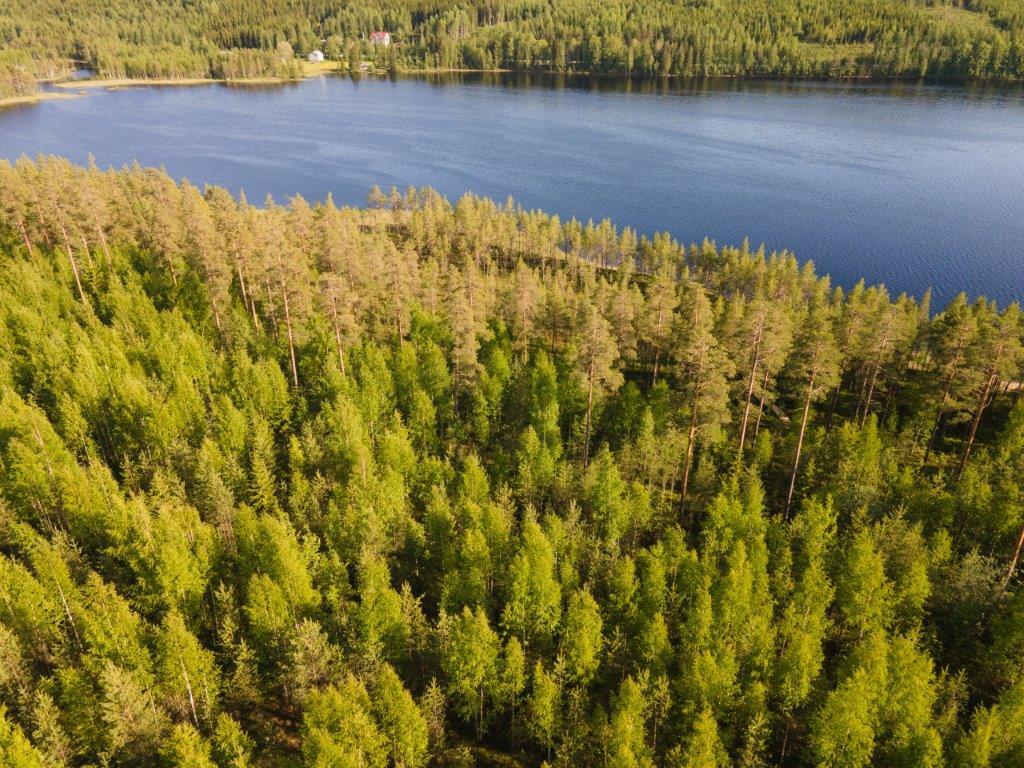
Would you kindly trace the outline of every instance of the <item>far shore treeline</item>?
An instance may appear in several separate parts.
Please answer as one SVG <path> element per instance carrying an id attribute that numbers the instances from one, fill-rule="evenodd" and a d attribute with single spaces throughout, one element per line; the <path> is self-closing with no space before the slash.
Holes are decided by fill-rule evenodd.
<path id="1" fill-rule="evenodd" d="M 649 0 L 368 0 L 359 3 L 328 0 L 196 0 L 0 0 L 0 50 L 17 52 L 26 59 L 19 62 L 0 55 L 0 98 L 18 94 L 25 71 L 45 76 L 54 61 L 88 66 L 104 78 L 239 78 L 296 77 L 295 57 L 320 49 L 340 68 L 358 70 L 366 61 L 379 69 L 460 69 L 607 74 L 637 76 L 925 79 L 947 81 L 1016 81 L 1024 77 L 1024 7 L 1019 0 Z M 371 46 L 370 34 L 388 30 L 393 45 Z"/>
<path id="2" fill-rule="evenodd" d="M 0 164 L 0 764 L 14 768 L 406 768 L 486 766 L 648 768 L 1020 768 L 1024 746 L 1024 418 L 1024 324 L 1019 307 L 960 296 L 941 308 L 862 283 L 843 291 L 789 254 L 640 237 L 608 223 L 583 224 L 468 195 L 453 205 L 429 189 L 372 193 L 365 210 L 295 199 L 253 206 L 216 187 L 203 190 L 140 166 L 110 172 L 46 158 Z"/>

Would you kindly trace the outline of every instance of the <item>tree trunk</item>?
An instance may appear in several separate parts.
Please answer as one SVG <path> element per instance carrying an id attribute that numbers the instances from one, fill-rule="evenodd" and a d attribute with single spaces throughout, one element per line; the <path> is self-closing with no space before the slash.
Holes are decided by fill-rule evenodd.
<path id="1" fill-rule="evenodd" d="M 272 334 L 276 337 L 278 333 L 278 329 L 276 313 L 276 308 L 273 302 L 271 286 L 270 285 L 269 280 L 265 280 L 262 286 L 266 292 L 267 313 L 270 320 Z"/>
<path id="2" fill-rule="evenodd" d="M 76 641 L 76 643 L 80 651 L 84 648 L 72 615 L 67 599 L 54 570 L 51 565 L 50 570 L 59 594 L 60 599 Z"/>
<path id="3" fill-rule="evenodd" d="M 99 223 L 98 219 L 94 212 L 93 217 L 94 227 L 98 235 L 104 254 L 106 263 L 108 268 L 112 268 L 112 263 L 108 246 L 103 230 Z"/>
<path id="4" fill-rule="evenodd" d="M 779 764 L 784 766 L 788 740 L 792 723 L 792 718 L 787 715 L 785 728 L 780 753 Z"/>
<path id="5" fill-rule="evenodd" d="M 825 427 L 826 432 L 830 431 L 843 387 L 846 376 L 846 370 L 841 371 L 839 380 L 830 402 L 828 414 L 826 418 Z"/>
<path id="6" fill-rule="evenodd" d="M 761 343 L 761 334 L 759 331 L 754 350 L 754 358 L 750 373 L 748 380 L 748 386 L 746 392 L 745 403 L 741 427 L 738 451 L 738 456 L 742 461 L 750 410 L 756 373 L 759 363 L 759 351 Z"/>
<path id="7" fill-rule="evenodd" d="M 250 311 L 253 319 L 255 329 L 259 330 L 259 322 L 255 304 L 255 299 L 247 289 L 242 267 L 241 259 L 236 262 L 236 267 L 244 306 Z"/>
<path id="8" fill-rule="evenodd" d="M 29 255 L 31 258 L 35 255 L 23 221 L 19 216 L 18 222 L 19 228 Z"/>
<path id="9" fill-rule="evenodd" d="M 281 288 L 283 296 L 283 301 L 285 316 L 287 337 L 288 341 L 290 360 L 294 386 L 299 389 L 299 381 L 294 344 L 293 333 L 290 312 L 290 307 L 288 291 L 282 282 Z"/>
<path id="10" fill-rule="evenodd" d="M 762 421 L 767 392 L 767 385 L 769 377 L 768 371 L 766 370 L 763 378 L 762 387 L 762 391 L 759 398 L 759 405 L 757 418 L 755 423 L 754 436 L 755 441 L 759 433 L 760 425 Z"/>
<path id="11" fill-rule="evenodd" d="M 80 232 L 80 238 L 82 245 L 84 254 L 90 271 L 94 270 L 94 264 L 92 260 L 91 252 L 86 238 L 84 233 Z"/>
<path id="12" fill-rule="evenodd" d="M 482 721 L 483 723 L 484 705 L 484 694 L 483 687 L 482 684 L 479 693 L 478 723 L 477 724 L 477 736 L 478 740 L 482 739 L 483 730 Z"/>
<path id="13" fill-rule="evenodd" d="M 955 369 L 952 369 L 945 382 L 934 426 L 930 435 L 924 459 L 926 465 L 929 458 L 939 431 L 944 413 L 945 406 L 954 376 Z"/>
<path id="14" fill-rule="evenodd" d="M 987 405 L 991 390 L 996 380 L 996 372 L 994 366 L 990 366 L 986 375 L 986 383 L 978 402 L 972 422 L 966 446 L 957 473 L 956 479 L 959 480 L 967 464 L 973 445 L 978 427 L 983 413 Z"/>
<path id="15" fill-rule="evenodd" d="M 187 670 L 182 657 L 179 655 L 179 661 L 187 693 L 192 716 L 194 722 L 197 728 L 199 724 L 194 696 Z"/>
<path id="16" fill-rule="evenodd" d="M 873 371 L 867 393 L 863 411 L 860 422 L 861 427 L 865 424 L 873 397 L 878 374 L 881 366 L 880 362 L 876 362 L 873 368 Z"/>
<path id="17" fill-rule="evenodd" d="M 592 355 L 588 372 L 588 395 L 585 425 L 584 468 L 588 467 L 591 429 L 591 420 L 592 412 L 594 383 L 593 378 L 593 371 L 594 365 Z"/>
<path id="18" fill-rule="evenodd" d="M 687 449 L 684 464 L 684 470 L 681 493 L 681 511 L 685 512 L 685 505 L 694 450 L 695 439 L 697 430 L 697 418 L 696 395 L 691 410 L 691 418 L 688 436 Z"/>
<path id="19" fill-rule="evenodd" d="M 866 371 L 865 372 L 861 379 L 859 391 L 857 398 L 857 405 L 854 416 L 859 422 L 861 405 L 864 401 L 866 391 L 869 377 Z"/>
<path id="20" fill-rule="evenodd" d="M 815 373 L 812 372 L 808 385 L 802 416 L 801 424 L 792 472 L 787 497 L 786 511 L 787 515 L 791 507 L 802 449 L 812 396 Z"/>
<path id="21" fill-rule="evenodd" d="M 1003 582 L 1002 587 L 1005 590 L 1011 580 L 1019 560 L 1021 552 L 1024 547 L 1024 527 L 1022 527 L 1016 545 L 1008 570 Z"/>
<path id="22" fill-rule="evenodd" d="M 661 348 L 659 344 L 655 349 L 652 382 L 652 389 L 657 383 L 661 352 Z M 661 338 L 662 325 L 663 321 L 664 307 L 659 300 L 659 309 L 658 313 L 656 338 Z"/>
<path id="23" fill-rule="evenodd" d="M 172 284 L 175 288 L 178 286 L 178 282 L 176 272 L 173 261 L 171 253 L 166 253 L 165 257 L 170 275 L 172 279 Z"/>
<path id="24" fill-rule="evenodd" d="M 77 262 L 74 255 L 66 229 L 62 221 L 60 221 L 60 226 L 65 242 L 66 248 L 76 284 L 79 297 L 83 305 L 87 305 L 86 299 L 80 278 Z"/>
<path id="25" fill-rule="evenodd" d="M 334 332 L 337 346 L 340 369 L 343 376 L 345 375 L 345 368 L 344 353 L 339 324 L 335 293 L 333 285 L 330 288 L 330 294 Z"/>
<path id="26" fill-rule="evenodd" d="M 909 360 L 904 360 L 901 358 L 896 361 L 896 369 L 898 372 L 894 384 L 886 389 L 886 395 L 882 402 L 880 414 L 880 421 L 884 421 L 900 401 L 906 382 L 907 371 L 909 370 Z"/>

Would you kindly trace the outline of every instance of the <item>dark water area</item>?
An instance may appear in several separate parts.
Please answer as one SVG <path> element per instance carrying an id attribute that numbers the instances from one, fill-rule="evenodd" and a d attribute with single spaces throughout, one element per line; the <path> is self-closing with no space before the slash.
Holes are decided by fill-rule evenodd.
<path id="1" fill-rule="evenodd" d="M 164 167 L 173 177 L 245 191 L 252 202 L 298 194 L 315 201 L 331 193 L 338 204 L 362 205 L 371 186 L 431 186 L 451 198 L 472 192 L 583 220 L 607 218 L 645 233 L 667 231 L 686 244 L 708 237 L 721 244 L 764 243 L 769 250 L 789 249 L 846 287 L 863 278 L 915 296 L 932 286 L 938 306 L 961 291 L 1006 302 L 1024 299 L 1024 89 L 988 87 L 724 81 L 633 81 L 595 78 L 521 77 L 476 74 L 362 79 L 323 77 L 292 85 L 255 88 L 219 85 L 90 91 L 88 96 L 0 111 L 0 157 L 55 153 L 83 163 L 91 153 L 101 167 L 137 162 Z"/>

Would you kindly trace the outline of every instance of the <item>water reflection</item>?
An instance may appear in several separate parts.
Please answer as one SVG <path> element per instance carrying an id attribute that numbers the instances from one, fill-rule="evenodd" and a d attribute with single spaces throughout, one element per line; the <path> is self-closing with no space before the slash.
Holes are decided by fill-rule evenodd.
<path id="1" fill-rule="evenodd" d="M 511 88 L 538 88 L 552 90 L 577 90 L 602 93 L 658 95 L 670 94 L 771 93 L 793 95 L 840 92 L 844 94 L 880 97 L 912 98 L 949 96 L 957 100 L 986 101 L 995 98 L 1024 99 L 1024 86 L 984 83 L 965 85 L 936 84 L 928 81 L 874 81 L 858 80 L 840 81 L 786 80 L 782 79 L 748 80 L 733 78 L 704 78 L 682 77 L 637 78 L 609 75 L 585 75 L 566 73 L 491 72 L 443 71 L 423 73 L 409 72 L 392 78 L 417 79 L 438 86 L 478 85 Z"/>

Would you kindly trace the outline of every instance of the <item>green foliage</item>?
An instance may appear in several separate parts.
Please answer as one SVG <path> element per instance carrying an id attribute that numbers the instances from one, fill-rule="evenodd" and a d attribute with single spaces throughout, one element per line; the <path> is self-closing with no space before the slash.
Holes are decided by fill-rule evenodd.
<path id="1" fill-rule="evenodd" d="M 466 606 L 461 613 L 454 617 L 442 616 L 439 632 L 442 636 L 442 667 L 449 681 L 449 687 L 458 712 L 468 722 L 475 722 L 478 733 L 482 733 L 485 703 L 497 680 L 497 667 L 499 647 L 497 635 L 490 626 L 485 613 L 478 607 L 474 613 Z"/>
<path id="2" fill-rule="evenodd" d="M 371 705 L 387 741 L 391 762 L 398 768 L 419 768 L 425 764 L 428 756 L 428 735 L 426 723 L 412 698 L 393 669 L 385 664 L 378 673 L 372 692 Z"/>
<path id="3" fill-rule="evenodd" d="M 141 167 L 108 173 L 46 158 L 0 165 L 0 755 L 3 766 L 396 767 L 479 764 L 661 766 L 1019 766 L 1024 743 L 1022 555 L 1024 407 L 1019 401 L 1023 325 L 1018 310 L 958 299 L 933 319 L 924 304 L 861 285 L 844 293 L 787 254 L 680 243 L 468 198 L 453 206 L 428 189 L 375 194 L 367 211 L 294 201 L 257 209 L 216 189 L 202 193 Z M 374 26 L 400 22 L 400 6 Z M 506 26 L 533 23 L 525 9 Z"/>
<path id="4" fill-rule="evenodd" d="M 889 77 L 963 79 L 1020 79 L 1024 17 L 1014 0 L 977 0 L 961 3 L 903 3 L 890 0 L 845 0 L 839 4 L 816 0 L 725 0 L 715 3 L 654 0 L 639 6 L 622 1 L 554 0 L 524 4 L 509 0 L 484 7 L 466 0 L 455 3 L 376 0 L 358 5 L 340 5 L 322 0 L 272 0 L 257 9 L 240 2 L 170 4 L 151 0 L 124 5 L 73 0 L 58 11 L 41 0 L 0 3 L 0 45 L 15 49 L 4 81 L 18 85 L 20 68 L 45 72 L 54 64 L 39 65 L 28 57 L 82 58 L 105 75 L 116 77 L 293 77 L 298 70 L 295 55 L 322 48 L 331 59 L 346 60 L 352 72 L 365 60 L 381 70 L 402 67 L 493 69 L 659 76 Z M 371 44 L 368 33 L 382 29 L 390 31 L 394 43 L 388 47 Z"/>
<path id="5" fill-rule="evenodd" d="M 363 684 L 352 677 L 347 677 L 339 687 L 332 686 L 310 696 L 304 711 L 302 726 L 302 752 L 306 768 L 384 768 L 387 764 L 388 748 L 387 741 L 380 731 L 371 714 L 371 700 Z"/>
<path id="6" fill-rule="evenodd" d="M 18 727 L 7 719 L 5 711 L 0 707 L 0 756 L 3 760 L 3 764 L 12 768 L 43 768 L 44 764 L 42 756 L 31 744 Z"/>

